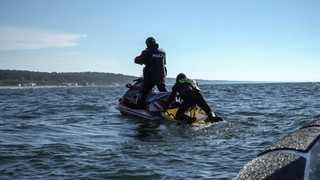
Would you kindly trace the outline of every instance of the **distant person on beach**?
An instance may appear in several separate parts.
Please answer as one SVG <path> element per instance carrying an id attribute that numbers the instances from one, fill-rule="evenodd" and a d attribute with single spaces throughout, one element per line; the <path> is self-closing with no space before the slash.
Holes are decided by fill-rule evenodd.
<path id="1" fill-rule="evenodd" d="M 165 79 L 167 72 L 165 65 L 166 65 L 166 54 L 164 50 L 159 48 L 159 45 L 153 37 L 148 37 L 145 42 L 147 47 L 146 49 L 142 51 L 141 55 L 137 56 L 134 60 L 134 62 L 141 65 L 144 64 L 145 66 L 143 70 L 143 75 L 144 81 L 142 89 L 140 93 L 140 96 L 137 103 L 138 104 L 138 108 L 145 108 L 145 101 L 148 94 L 151 89 L 155 86 L 157 86 L 158 90 L 161 92 L 167 92 L 166 86 L 165 83 Z"/>
<path id="2" fill-rule="evenodd" d="M 215 115 L 205 100 L 197 83 L 195 80 L 187 78 L 187 76 L 183 73 L 181 73 L 177 75 L 176 79 L 176 83 L 173 85 L 171 94 L 167 101 L 167 108 L 165 109 L 168 109 L 175 98 L 178 95 L 182 101 L 180 105 L 176 114 L 175 119 L 183 121 L 185 121 L 190 124 L 196 120 L 196 118 L 192 118 L 184 114 L 191 107 L 195 105 L 198 105 L 208 116 L 208 120 L 215 122 L 221 121 L 223 120 L 222 118 Z"/>

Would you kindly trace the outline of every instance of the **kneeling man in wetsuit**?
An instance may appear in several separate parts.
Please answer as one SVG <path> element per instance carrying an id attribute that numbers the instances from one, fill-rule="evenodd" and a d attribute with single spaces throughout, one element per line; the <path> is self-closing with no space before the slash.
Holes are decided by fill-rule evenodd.
<path id="1" fill-rule="evenodd" d="M 176 78 L 176 83 L 173 85 L 171 94 L 167 101 L 167 108 L 169 108 L 174 99 L 178 94 L 181 100 L 183 100 L 176 114 L 175 119 L 183 121 L 185 121 L 190 124 L 196 120 L 196 118 L 192 118 L 184 114 L 191 107 L 195 105 L 197 105 L 208 115 L 208 119 L 211 121 L 216 122 L 224 120 L 221 117 L 215 116 L 211 109 L 205 100 L 202 94 L 200 89 L 197 85 L 196 81 L 193 80 L 186 77 L 185 73 L 180 73 Z"/>

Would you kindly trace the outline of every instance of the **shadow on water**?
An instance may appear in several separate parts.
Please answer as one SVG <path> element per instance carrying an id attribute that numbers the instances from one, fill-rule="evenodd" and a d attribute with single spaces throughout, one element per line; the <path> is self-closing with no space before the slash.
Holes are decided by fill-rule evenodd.
<path id="1" fill-rule="evenodd" d="M 135 129 L 135 134 L 132 136 L 136 139 L 142 141 L 159 141 L 163 139 L 160 128 L 161 122 L 159 121 L 143 121 L 145 122 L 140 122 Z"/>
<path id="2" fill-rule="evenodd" d="M 227 119 L 223 122 L 205 125 L 197 126 L 191 126 L 187 124 L 183 124 L 171 122 L 165 120 L 159 121 L 151 121 L 133 118 L 125 120 L 129 121 L 130 127 L 127 127 L 127 129 L 123 129 L 121 134 L 126 137 L 130 137 L 136 140 L 147 143 L 148 142 L 156 143 L 169 144 L 174 142 L 178 142 L 182 141 L 188 143 L 192 143 L 192 141 L 230 141 L 242 139 L 245 134 L 253 134 L 258 126 L 254 120 L 250 119 L 243 121 L 233 120 Z"/>

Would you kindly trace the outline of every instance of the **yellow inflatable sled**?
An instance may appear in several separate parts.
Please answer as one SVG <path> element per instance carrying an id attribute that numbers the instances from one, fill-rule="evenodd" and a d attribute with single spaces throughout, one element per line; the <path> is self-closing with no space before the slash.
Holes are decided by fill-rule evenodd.
<path id="1" fill-rule="evenodd" d="M 204 125 L 210 122 L 205 119 L 207 119 L 207 115 L 206 114 L 202 109 L 194 108 L 190 108 L 185 114 L 191 117 L 195 117 L 197 120 L 190 125 L 196 126 L 199 125 Z M 185 122 L 178 120 L 175 119 L 176 111 L 177 113 L 178 108 L 171 108 L 173 109 L 169 109 L 161 113 L 162 117 L 166 119 L 167 120 L 175 122 L 184 123 L 186 123 Z"/>

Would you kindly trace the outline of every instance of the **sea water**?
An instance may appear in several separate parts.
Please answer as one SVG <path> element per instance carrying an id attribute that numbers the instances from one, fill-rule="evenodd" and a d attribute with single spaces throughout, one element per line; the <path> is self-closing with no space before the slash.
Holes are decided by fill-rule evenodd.
<path id="1" fill-rule="evenodd" d="M 227 121 L 212 126 L 194 127 L 187 125 L 163 121 L 151 121 L 135 118 L 122 116 L 115 108 L 117 102 L 126 90 L 125 86 L 109 87 L 67 87 L 45 88 L 0 88 L 0 179 L 231 179 L 236 176 L 242 167 L 264 149 L 274 142 L 312 121 L 320 118 L 320 83 L 268 83 L 266 84 L 233 84 L 199 85 L 205 98 L 214 111 Z"/>

